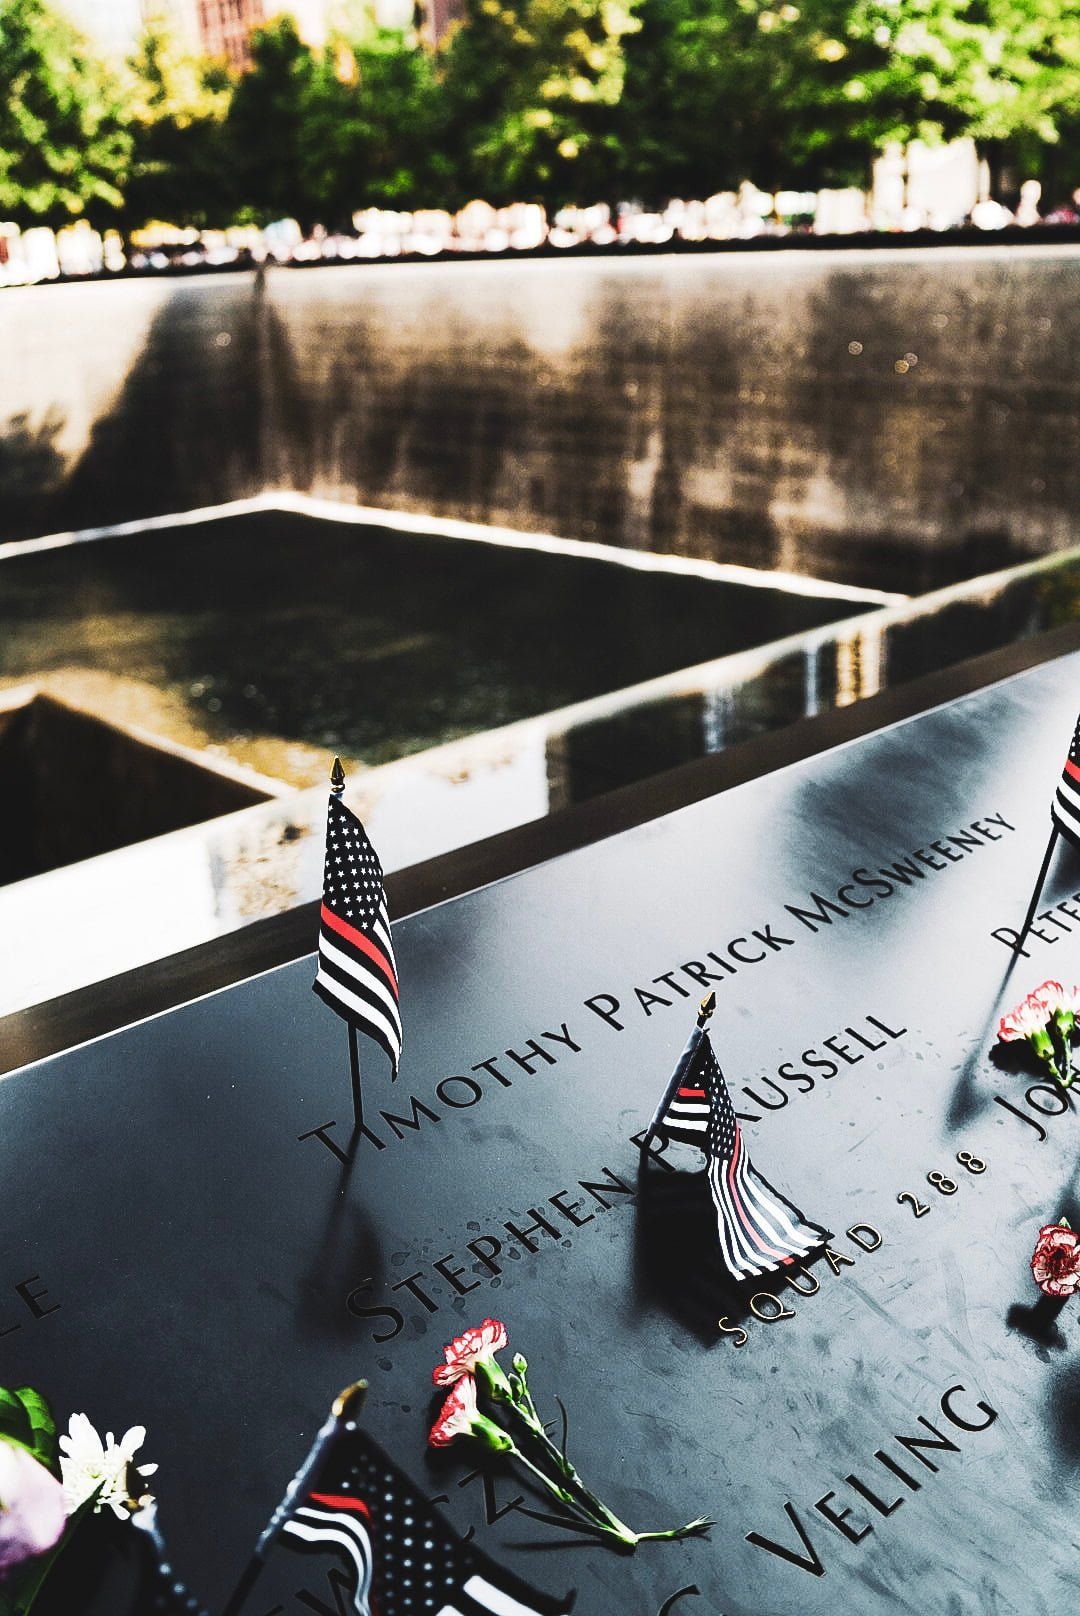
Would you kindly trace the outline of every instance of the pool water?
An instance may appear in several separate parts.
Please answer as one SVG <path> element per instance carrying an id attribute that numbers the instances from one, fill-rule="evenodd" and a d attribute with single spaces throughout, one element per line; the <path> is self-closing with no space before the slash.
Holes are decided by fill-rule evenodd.
<path id="1" fill-rule="evenodd" d="M 328 751 L 371 766 L 864 612 L 862 601 L 627 567 L 614 554 L 612 562 L 322 520 L 289 512 L 258 512 L 174 529 L 148 530 L 0 560 L 0 684 L 30 680 L 96 713 L 193 746 L 207 746 L 270 777 L 300 786 L 324 780 Z"/>

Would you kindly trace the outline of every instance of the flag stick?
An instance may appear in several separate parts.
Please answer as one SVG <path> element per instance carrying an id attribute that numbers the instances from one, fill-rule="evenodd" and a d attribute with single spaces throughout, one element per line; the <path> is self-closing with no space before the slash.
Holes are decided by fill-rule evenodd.
<path id="1" fill-rule="evenodd" d="M 306 1491 L 329 1447 L 338 1435 L 346 1419 L 355 1419 L 360 1412 L 368 1385 L 362 1380 L 341 1392 L 335 1400 L 328 1418 L 320 1429 L 307 1457 L 293 1479 L 257 1543 L 254 1552 L 221 1616 L 240 1616 L 242 1609 L 264 1566 L 269 1551 L 302 1494 Z"/>
<path id="2" fill-rule="evenodd" d="M 700 1040 L 693 1033 L 673 1073 L 641 1143 L 643 1158 L 671 1100 L 682 1079 Z M 714 1011 L 716 1001 L 714 992 L 710 992 L 700 1003 L 695 1030 L 695 1034 L 701 1033 Z"/>
<path id="3" fill-rule="evenodd" d="M 353 1138 L 357 1139 L 364 1126 L 364 1118 L 360 1061 L 357 1030 L 351 1021 L 348 1026 L 354 1118 Z"/>
<path id="4" fill-rule="evenodd" d="M 1040 871 L 1031 899 L 1028 911 L 1018 939 L 1018 946 L 1022 945 L 1034 919 L 1039 899 L 1040 899 L 1060 832 L 1056 822 L 1053 826 Z"/>

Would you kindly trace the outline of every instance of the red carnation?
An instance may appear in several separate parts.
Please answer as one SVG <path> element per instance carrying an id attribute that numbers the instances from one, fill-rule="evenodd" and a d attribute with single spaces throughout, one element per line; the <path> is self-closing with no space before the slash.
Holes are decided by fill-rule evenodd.
<path id="1" fill-rule="evenodd" d="M 516 1453 L 512 1438 L 497 1424 L 479 1411 L 476 1382 L 470 1375 L 457 1381 L 454 1385 L 429 1433 L 429 1444 L 435 1447 L 446 1447 L 461 1436 L 472 1436 L 494 1451 Z"/>
<path id="2" fill-rule="evenodd" d="M 477 1417 L 477 1398 L 475 1382 L 470 1377 L 456 1382 L 429 1434 L 429 1441 L 432 1446 L 447 1446 L 459 1437 L 472 1434 Z"/>
<path id="3" fill-rule="evenodd" d="M 435 1384 L 441 1386 L 451 1386 L 465 1377 L 475 1375 L 479 1366 L 494 1367 L 494 1354 L 506 1347 L 508 1338 L 505 1326 L 499 1321 L 488 1318 L 478 1327 L 471 1327 L 444 1348 L 445 1363 L 435 1368 L 432 1377 Z"/>
<path id="4" fill-rule="evenodd" d="M 1070 1297 L 1080 1289 L 1080 1235 L 1064 1222 L 1041 1228 L 1031 1263 L 1033 1275 L 1040 1288 L 1049 1296 L 1062 1299 Z"/>

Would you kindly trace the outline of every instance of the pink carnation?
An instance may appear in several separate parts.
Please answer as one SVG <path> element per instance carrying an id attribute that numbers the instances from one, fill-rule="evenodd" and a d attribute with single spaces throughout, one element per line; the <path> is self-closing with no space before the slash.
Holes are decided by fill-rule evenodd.
<path id="1" fill-rule="evenodd" d="M 4 1572 L 44 1553 L 53 1547 L 64 1531 L 66 1516 L 62 1485 L 45 1466 L 19 1445 L 0 1439 L 0 1580 Z"/>
<path id="2" fill-rule="evenodd" d="M 475 1381 L 470 1377 L 458 1380 L 446 1400 L 429 1434 L 429 1443 L 436 1447 L 447 1446 L 459 1437 L 472 1434 L 477 1414 L 477 1395 Z"/>
<path id="3" fill-rule="evenodd" d="M 1005 1042 L 1024 1040 L 1045 1030 L 1050 1014 L 1046 1011 L 1030 996 L 1013 1010 L 1001 1018 L 999 1025 L 999 1038 Z"/>
<path id="4" fill-rule="evenodd" d="M 478 1327 L 471 1327 L 444 1348 L 445 1363 L 433 1370 L 433 1382 L 440 1386 L 451 1386 L 464 1377 L 474 1375 L 478 1364 L 491 1362 L 495 1353 L 506 1347 L 508 1338 L 505 1326 L 499 1321 L 488 1318 Z"/>
<path id="5" fill-rule="evenodd" d="M 1055 1015 L 1064 1006 L 1064 991 L 1060 982 L 1047 980 L 1029 994 L 1027 1002 L 1043 1012 L 1047 1020 Z"/>
<path id="6" fill-rule="evenodd" d="M 1040 1287 L 1047 1295 L 1058 1298 L 1067 1298 L 1080 1289 L 1080 1235 L 1067 1225 L 1050 1225 L 1042 1228 L 1031 1261 L 1033 1276 Z"/>

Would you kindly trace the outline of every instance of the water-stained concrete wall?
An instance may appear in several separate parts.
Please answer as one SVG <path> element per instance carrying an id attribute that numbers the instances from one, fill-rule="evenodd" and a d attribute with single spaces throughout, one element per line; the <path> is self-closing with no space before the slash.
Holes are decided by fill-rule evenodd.
<path id="1" fill-rule="evenodd" d="M 367 266 L 174 281 L 39 288 L 0 295 L 0 533 L 5 538 L 183 508 L 281 486 L 363 502 L 908 589 L 1076 543 L 1080 472 L 1080 247 L 1009 247 Z"/>

